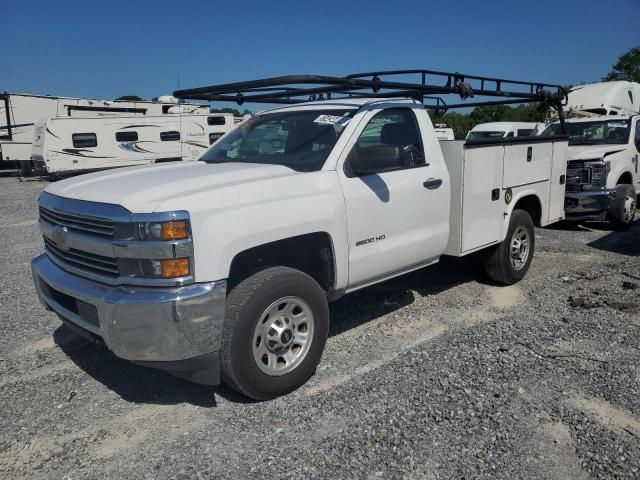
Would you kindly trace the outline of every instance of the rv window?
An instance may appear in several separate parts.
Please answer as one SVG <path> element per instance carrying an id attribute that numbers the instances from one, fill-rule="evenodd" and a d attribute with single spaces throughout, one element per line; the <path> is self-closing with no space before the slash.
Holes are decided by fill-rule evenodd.
<path id="1" fill-rule="evenodd" d="M 124 131 L 120 132 L 116 132 L 115 136 L 117 142 L 133 142 L 138 140 L 138 135 L 136 131 Z"/>
<path id="2" fill-rule="evenodd" d="M 511 131 L 507 133 L 506 138 L 509 138 L 514 137 L 514 133 L 515 132 Z"/>
<path id="3" fill-rule="evenodd" d="M 631 90 L 628 90 L 628 93 L 632 106 L 634 102 L 633 101 L 633 95 Z"/>
<path id="4" fill-rule="evenodd" d="M 529 136 L 533 134 L 534 129 L 518 129 L 517 134 L 518 137 Z"/>
<path id="5" fill-rule="evenodd" d="M 180 132 L 178 131 L 167 131 L 165 132 L 161 132 L 160 135 L 160 140 L 163 141 L 179 141 L 180 139 Z"/>
<path id="6" fill-rule="evenodd" d="M 208 125 L 225 125 L 227 119 L 223 116 L 211 116 L 213 117 L 208 117 L 207 120 Z"/>
<path id="7" fill-rule="evenodd" d="M 97 147 L 97 138 L 95 133 L 76 133 L 72 135 L 73 148 L 90 148 Z"/>
<path id="8" fill-rule="evenodd" d="M 217 133 L 210 133 L 209 136 L 209 141 L 210 145 L 211 145 L 224 135 L 224 133 L 219 132 Z"/>

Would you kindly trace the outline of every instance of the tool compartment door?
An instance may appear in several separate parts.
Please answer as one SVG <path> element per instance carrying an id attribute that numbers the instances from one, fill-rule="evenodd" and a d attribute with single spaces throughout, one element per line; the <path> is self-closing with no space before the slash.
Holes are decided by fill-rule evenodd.
<path id="1" fill-rule="evenodd" d="M 501 190 L 503 171 L 504 146 L 487 146 L 464 148 L 463 212 L 462 225 L 462 254 L 499 241 L 503 220 L 503 198 Z"/>
<path id="2" fill-rule="evenodd" d="M 503 188 L 511 188 L 523 185 L 549 180 L 551 167 L 551 160 L 553 152 L 553 145 L 550 143 L 538 143 L 532 144 L 527 143 L 523 144 L 510 144 L 505 146 Z"/>
<path id="3" fill-rule="evenodd" d="M 564 218 L 564 203 L 566 180 L 567 161 L 568 149 L 568 141 L 564 140 L 562 141 L 556 141 L 550 144 L 552 147 L 552 159 L 550 169 L 551 173 L 549 195 L 549 209 L 547 223 L 551 223 Z"/>

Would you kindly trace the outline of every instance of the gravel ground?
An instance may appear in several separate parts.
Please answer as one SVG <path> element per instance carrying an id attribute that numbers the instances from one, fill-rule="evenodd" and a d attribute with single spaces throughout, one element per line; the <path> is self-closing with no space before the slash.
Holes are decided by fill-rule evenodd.
<path id="1" fill-rule="evenodd" d="M 161 372 L 128 364 L 101 347 L 87 344 L 61 326 L 55 315 L 41 308 L 32 286 L 28 262 L 43 249 L 37 229 L 35 200 L 46 184 L 0 177 L 0 241 L 4 246 L 0 287 L 0 478 L 510 478 L 640 478 L 640 223 L 625 233 L 566 225 L 537 230 L 537 252 L 527 279 L 513 287 L 495 287 L 484 280 L 473 261 L 445 260 L 441 264 L 353 294 L 332 305 L 332 332 L 317 374 L 299 391 L 271 402 L 249 403 L 227 389 L 192 385 Z"/>

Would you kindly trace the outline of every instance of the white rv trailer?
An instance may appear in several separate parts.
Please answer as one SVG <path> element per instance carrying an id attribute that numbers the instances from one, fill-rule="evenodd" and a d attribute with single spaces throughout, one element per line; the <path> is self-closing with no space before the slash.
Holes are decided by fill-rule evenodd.
<path id="1" fill-rule="evenodd" d="M 37 173 L 54 176 L 119 167 L 171 161 L 195 160 L 212 144 L 236 125 L 234 115 L 219 113 L 206 115 L 192 115 L 88 118 L 54 117 L 37 121 L 34 135 L 32 156 Z"/>
<path id="2" fill-rule="evenodd" d="M 466 136 L 466 140 L 493 139 L 528 136 L 537 134 L 539 124 L 530 122 L 490 122 L 477 125 L 470 130 Z"/>
<path id="3" fill-rule="evenodd" d="M 640 83 L 625 81 L 611 81 L 577 86 L 572 88 L 567 97 L 567 104 L 565 108 L 568 116 L 618 115 L 632 115 L 640 113 Z"/>
<path id="4" fill-rule="evenodd" d="M 205 114 L 209 112 L 209 105 L 193 104 L 179 104 L 177 99 L 171 96 L 159 97 L 157 102 L 145 101 L 137 102 L 101 100 L 67 97 L 46 96 L 42 95 L 4 93 L 0 95 L 0 169 L 20 167 L 25 173 L 31 169 L 31 153 L 35 122 L 43 118 L 56 117 L 98 117 L 119 115 L 140 116 L 174 114 Z"/>

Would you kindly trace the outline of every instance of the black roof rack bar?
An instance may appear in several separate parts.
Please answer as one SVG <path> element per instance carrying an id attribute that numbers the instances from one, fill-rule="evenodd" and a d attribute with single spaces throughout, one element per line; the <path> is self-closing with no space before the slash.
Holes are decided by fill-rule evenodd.
<path id="1" fill-rule="evenodd" d="M 449 104 L 445 107 L 448 109 L 464 108 L 482 106 L 503 105 L 518 104 L 531 103 L 531 99 L 510 99 L 506 100 L 502 100 L 481 102 L 473 102 L 465 103 Z"/>
<path id="2" fill-rule="evenodd" d="M 481 84 L 480 89 L 485 90 L 485 82 L 495 83 L 497 87 L 501 87 L 503 84 L 520 85 L 530 86 L 529 93 L 535 93 L 537 89 L 550 88 L 558 91 L 563 89 L 562 85 L 547 84 L 539 82 L 531 82 L 473 75 L 469 75 L 457 72 L 453 73 L 432 70 L 416 69 L 410 70 L 393 70 L 351 74 L 344 78 L 361 78 L 386 75 L 397 75 L 422 74 L 422 83 L 426 85 L 427 76 L 445 77 L 447 81 L 444 85 L 454 85 L 453 79 L 472 80 L 479 80 Z"/>
<path id="3" fill-rule="evenodd" d="M 287 104 L 305 102 L 320 94 L 329 98 L 332 94 L 383 97 L 407 96 L 421 100 L 424 95 L 445 94 L 458 94 L 463 99 L 477 95 L 516 98 L 531 101 L 545 101 L 556 104 L 564 94 L 563 86 L 532 82 L 517 81 L 427 70 L 391 70 L 356 74 L 345 77 L 338 77 L 314 75 L 291 75 L 174 91 L 174 97 L 188 99 L 229 101 L 241 104 L 246 102 Z M 381 76 L 411 75 L 409 74 L 421 74 L 421 83 L 382 79 Z M 444 85 L 427 83 L 427 79 L 434 76 L 444 77 Z M 513 90 L 505 90 L 504 86 L 529 86 L 528 92 Z M 473 88 L 466 80 L 480 81 L 480 88 Z M 494 83 L 494 89 L 487 86 L 488 82 Z M 554 94 L 547 89 L 556 89 Z"/>
<path id="4" fill-rule="evenodd" d="M 320 93 L 311 94 L 306 98 L 293 98 L 262 96 L 259 98 L 252 97 L 251 103 L 267 103 L 265 104 L 277 103 L 291 105 L 312 101 L 331 100 L 331 99 L 338 100 L 348 98 L 413 98 L 422 101 L 425 99 L 433 100 L 442 105 L 440 108 L 444 108 L 446 104 L 442 98 L 438 97 L 424 96 L 419 92 L 404 90 L 391 92 L 375 93 L 368 93 L 360 91 L 344 91 L 330 92 L 330 95 L 324 95 L 327 89 L 323 89 Z M 233 102 L 238 102 L 238 95 L 210 95 L 210 101 Z M 341 97 L 332 97 L 331 93 L 345 95 Z M 242 96 L 241 102 L 247 101 L 247 97 Z"/>

